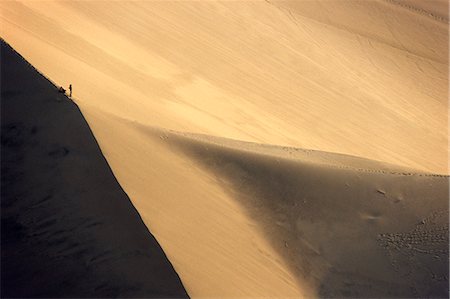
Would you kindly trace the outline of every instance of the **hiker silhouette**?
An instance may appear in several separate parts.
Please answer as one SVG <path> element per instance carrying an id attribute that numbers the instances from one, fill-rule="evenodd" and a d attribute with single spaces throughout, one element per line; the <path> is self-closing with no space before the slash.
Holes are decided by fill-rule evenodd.
<path id="1" fill-rule="evenodd" d="M 69 97 L 72 97 L 72 84 L 70 84 L 69 87 L 69 93 L 70 93 Z"/>

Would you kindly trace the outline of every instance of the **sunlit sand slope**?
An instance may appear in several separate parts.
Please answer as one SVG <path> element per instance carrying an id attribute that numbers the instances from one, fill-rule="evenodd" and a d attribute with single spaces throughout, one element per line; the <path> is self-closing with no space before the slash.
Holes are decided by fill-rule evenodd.
<path id="1" fill-rule="evenodd" d="M 97 2 L 92 1 L 62 2 L 2 2 L 0 34 L 36 66 L 59 85 L 74 84 L 74 95 L 83 110 L 92 105 L 120 116 L 138 120 L 142 123 L 263 143 L 287 145 L 349 154 L 407 166 L 438 173 L 447 173 L 448 24 L 433 17 L 401 6 L 389 1 L 257 1 L 201 2 L 197 1 Z M 413 7 L 417 1 L 407 1 Z"/>
<path id="2" fill-rule="evenodd" d="M 87 124 L 76 105 L 66 97 L 58 93 L 55 87 L 1 40 L 1 298 L 103 298 L 107 297 L 136 298 L 187 297 L 180 280 L 155 239 L 148 231 L 132 204 L 114 177 L 99 148 Z"/>

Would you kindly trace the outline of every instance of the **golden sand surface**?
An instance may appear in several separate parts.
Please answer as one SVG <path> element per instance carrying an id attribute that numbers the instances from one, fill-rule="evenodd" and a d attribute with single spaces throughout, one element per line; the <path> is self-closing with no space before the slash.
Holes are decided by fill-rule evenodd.
<path id="1" fill-rule="evenodd" d="M 140 1 L 134 2 L 58 1 L 4 1 L 0 3 L 0 35 L 39 70 L 59 86 L 73 85 L 73 100 L 79 105 L 116 176 L 149 228 L 165 251 L 192 297 L 336 296 L 411 296 L 411 284 L 419 294 L 431 294 L 420 282 L 430 278 L 422 268 L 416 276 L 407 276 L 409 269 L 401 268 L 401 280 L 395 265 L 405 262 L 389 250 L 381 234 L 416 234 L 418 220 L 433 218 L 430 231 L 445 229 L 445 219 L 434 214 L 438 210 L 448 211 L 448 178 L 439 176 L 448 172 L 448 26 L 445 15 L 428 13 L 430 6 L 419 7 L 416 0 L 402 6 L 393 1 Z M 438 266 L 432 266 L 435 275 L 444 275 Z M 413 253 L 412 261 L 423 261 L 423 257 Z M 431 6 L 441 12 L 446 3 Z M 399 248 L 408 247 L 400 236 Z"/>

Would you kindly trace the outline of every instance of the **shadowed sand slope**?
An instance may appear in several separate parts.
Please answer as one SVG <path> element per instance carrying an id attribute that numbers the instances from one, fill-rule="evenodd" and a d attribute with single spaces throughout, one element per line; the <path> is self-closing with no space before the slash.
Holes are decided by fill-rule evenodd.
<path id="1" fill-rule="evenodd" d="M 193 140 L 191 136 L 169 134 L 166 140 L 169 144 L 185 153 L 211 172 L 244 208 L 246 214 L 257 222 L 275 249 L 286 262 L 291 272 L 304 284 L 312 286 L 320 297 L 445 297 L 448 293 L 448 193 L 449 181 L 447 176 L 418 173 L 358 158 L 345 157 L 346 166 L 342 166 L 342 156 L 294 149 L 279 149 L 279 155 L 274 155 L 262 145 L 251 145 L 259 151 L 249 150 L 249 144 L 230 143 L 224 140 L 218 143 L 214 138 L 201 136 Z M 328 159 L 325 165 L 318 159 Z"/>
<path id="2" fill-rule="evenodd" d="M 179 278 L 156 241 L 142 222 L 141 218 L 115 179 L 86 122 L 75 104 L 57 91 L 51 83 L 38 73 L 7 45 L 2 40 L 1 45 L 1 250 L 1 297 L 179 297 L 187 297 Z"/>

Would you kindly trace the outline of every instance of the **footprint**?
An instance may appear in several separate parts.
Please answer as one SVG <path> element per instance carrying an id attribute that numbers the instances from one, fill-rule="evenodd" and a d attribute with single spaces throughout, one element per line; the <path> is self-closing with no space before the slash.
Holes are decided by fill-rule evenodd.
<path id="1" fill-rule="evenodd" d="M 382 217 L 382 216 L 380 213 L 376 212 L 364 212 L 360 214 L 361 219 L 367 222 L 372 224 L 373 223 L 378 223 L 381 221 Z"/>

